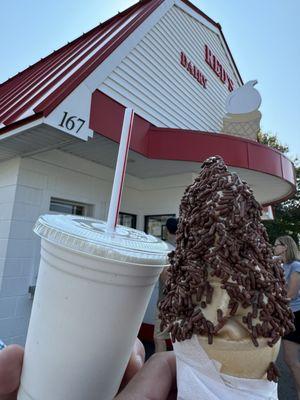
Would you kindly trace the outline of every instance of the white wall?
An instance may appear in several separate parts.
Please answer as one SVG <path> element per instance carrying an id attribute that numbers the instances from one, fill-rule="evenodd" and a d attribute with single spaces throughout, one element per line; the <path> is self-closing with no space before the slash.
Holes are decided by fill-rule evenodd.
<path id="1" fill-rule="evenodd" d="M 193 178 L 192 174 L 183 174 L 181 175 L 177 175 L 169 176 L 158 179 L 147 179 L 144 183 L 145 188 L 144 188 L 142 197 L 143 201 L 143 206 L 142 211 L 143 215 L 164 214 L 176 214 L 178 217 L 178 208 L 186 186 L 192 182 Z M 153 324 L 154 322 L 154 318 L 158 296 L 158 283 L 157 283 L 152 294 L 144 319 L 144 323 Z M 141 228 L 143 231 L 144 225 Z M 144 223 L 144 217 L 143 219 L 143 225 Z"/>
<path id="2" fill-rule="evenodd" d="M 60 151 L 55 150 L 26 158 L 13 160 L 1 165 L 1 176 L 0 193 L 2 189 L 1 184 L 6 188 L 0 200 L 10 212 L 3 212 L 6 220 L 1 221 L 2 243 L 0 248 L 4 273 L 0 295 L 0 336 L 6 343 L 18 343 L 24 346 L 32 302 L 28 293 L 29 285 L 34 284 L 38 270 L 40 246 L 39 238 L 32 231 L 33 226 L 39 215 L 49 212 L 50 198 L 53 197 L 90 204 L 93 208 L 93 217 L 106 220 L 113 177 L 113 170 L 100 165 Z M 162 178 L 143 180 L 127 175 L 124 190 L 121 211 L 137 214 L 138 229 L 144 230 L 144 216 L 149 214 L 178 213 L 178 206 L 185 187 L 192 181 L 192 174 L 186 174 Z M 157 292 L 155 291 L 148 309 L 145 322 L 152 322 L 155 309 Z M 11 185 L 15 190 L 9 189 Z"/>
<path id="3" fill-rule="evenodd" d="M 9 235 L 10 229 L 11 216 L 12 214 L 18 176 L 19 159 L 13 159 L 0 164 L 0 231 L 0 283 L 3 275 L 4 269 L 4 262 L 6 254 L 7 246 L 7 239 Z"/>
<path id="4" fill-rule="evenodd" d="M 19 258 L 23 251 L 27 251 L 26 247 L 28 232 L 21 232 L 13 219 L 15 200 L 17 196 L 18 186 L 18 178 L 20 162 L 19 157 L 11 160 L 0 163 L 0 285 L 1 289 L 0 294 L 0 337 L 5 340 L 10 339 L 18 341 L 19 333 L 23 334 L 26 329 L 26 324 L 20 316 L 20 299 L 27 287 L 28 282 L 25 261 Z M 24 241 L 19 238 L 24 236 Z M 14 238 L 13 242 L 10 238 Z"/>
<path id="5" fill-rule="evenodd" d="M 205 45 L 208 45 L 232 79 L 236 88 L 240 86 L 239 80 L 220 39 L 219 35 L 174 5 L 145 36 L 104 81 L 98 88 L 103 92 L 123 105 L 133 107 L 135 112 L 156 126 L 174 128 L 180 128 L 219 132 L 222 127 L 222 121 L 225 114 L 225 102 L 229 93 L 227 85 L 223 84 L 205 61 Z M 206 90 L 197 81 L 180 63 L 180 56 L 182 50 L 189 59 L 205 76 L 208 80 Z"/>

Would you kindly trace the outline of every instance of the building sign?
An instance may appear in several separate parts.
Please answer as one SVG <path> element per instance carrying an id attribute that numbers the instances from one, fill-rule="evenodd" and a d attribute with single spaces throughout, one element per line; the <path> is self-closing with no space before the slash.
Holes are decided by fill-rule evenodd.
<path id="1" fill-rule="evenodd" d="M 181 52 L 180 59 L 181 65 L 198 81 L 200 85 L 202 85 L 206 90 L 207 84 L 207 80 L 204 75 L 188 58 L 184 52 Z"/>
<path id="2" fill-rule="evenodd" d="M 209 46 L 205 45 L 205 60 L 206 62 L 219 78 L 222 82 L 222 83 L 227 85 L 229 92 L 233 91 L 234 87 L 234 84 L 232 80 L 227 73 L 222 65 L 218 60 L 217 58 L 208 47 Z"/>
<path id="3" fill-rule="evenodd" d="M 234 90 L 234 82 L 229 76 L 225 69 L 214 54 L 212 52 L 206 44 L 205 46 L 205 61 L 219 78 L 222 83 L 227 85 L 228 90 L 231 92 Z M 199 83 L 201 85 L 206 89 L 207 87 L 207 79 L 197 66 L 191 61 L 183 51 L 181 51 L 180 56 L 180 63 Z"/>

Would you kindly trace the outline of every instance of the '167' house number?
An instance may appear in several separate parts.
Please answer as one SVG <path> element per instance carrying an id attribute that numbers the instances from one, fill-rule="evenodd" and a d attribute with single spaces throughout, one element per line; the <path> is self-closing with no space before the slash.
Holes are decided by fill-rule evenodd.
<path id="1" fill-rule="evenodd" d="M 76 131 L 77 134 L 81 129 L 85 123 L 85 120 L 82 119 L 77 117 L 78 116 L 68 116 L 68 112 L 64 112 L 64 115 L 59 125 L 60 126 L 70 131 Z"/>

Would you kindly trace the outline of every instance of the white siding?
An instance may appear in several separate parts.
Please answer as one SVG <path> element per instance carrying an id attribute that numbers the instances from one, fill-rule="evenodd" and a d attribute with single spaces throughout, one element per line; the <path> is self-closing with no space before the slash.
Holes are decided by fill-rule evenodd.
<path id="1" fill-rule="evenodd" d="M 20 159 L 16 158 L 11 160 L 0 163 L 0 287 L 1 287 L 3 276 L 5 269 L 5 262 L 8 242 L 8 238 L 10 233 L 11 225 L 11 219 L 16 191 Z M 0 304 L 0 311 L 1 309 L 1 302 Z"/>
<path id="2" fill-rule="evenodd" d="M 1 236 L 0 241 L 1 262 L 4 269 L 2 288 L 0 292 L 0 338 L 7 343 L 18 343 L 24 346 L 32 302 L 28 293 L 28 287 L 34 284 L 38 270 L 40 246 L 39 238 L 32 232 L 33 226 L 39 215 L 49 212 L 50 198 L 53 197 L 85 203 L 93 206 L 93 216 L 102 219 L 106 219 L 113 177 L 113 170 L 103 166 L 60 151 L 55 150 L 22 159 L 18 164 L 16 159 L 9 162 L 0 164 L 2 169 L 0 188 L 7 187 L 6 198 L 2 192 L 1 202 L 5 200 L 9 207 L 4 214 L 6 221 L 2 218 L 0 232 Z M 138 229 L 144 230 L 144 215 L 152 214 L 173 213 L 178 214 L 178 206 L 185 188 L 192 181 L 192 173 L 154 179 L 140 179 L 127 175 L 122 202 L 121 211 L 136 214 L 137 218 Z M 157 292 L 155 292 L 148 309 L 145 321 L 152 322 L 155 308 Z M 14 190 L 8 190 L 12 185 Z M 10 166 L 10 175 L 8 172 Z"/>
<path id="3" fill-rule="evenodd" d="M 18 330 L 18 321 L 14 329 L 12 325 L 12 320 L 15 314 L 17 305 L 17 299 L 15 294 L 19 293 L 20 289 L 23 284 L 22 269 L 22 265 L 18 262 L 14 262 L 10 257 L 10 242 L 9 238 L 12 227 L 12 220 L 13 210 L 16 193 L 20 160 L 18 157 L 13 159 L 0 163 L 0 337 L 5 339 L 9 336 L 14 335 L 15 329 Z M 7 272 L 9 269 L 11 272 L 11 277 Z"/>
<path id="4" fill-rule="evenodd" d="M 205 61 L 205 44 L 207 44 L 232 79 L 235 87 L 239 86 L 238 79 L 221 41 L 220 36 L 174 5 L 149 32 L 100 86 L 100 90 L 124 105 L 131 105 L 137 113 L 157 126 L 214 131 L 220 131 L 225 113 L 225 100 L 229 93 L 227 85 L 222 83 Z M 208 80 L 207 89 L 203 88 L 196 80 L 180 63 L 180 54 L 182 50 L 187 56 L 200 70 Z"/>

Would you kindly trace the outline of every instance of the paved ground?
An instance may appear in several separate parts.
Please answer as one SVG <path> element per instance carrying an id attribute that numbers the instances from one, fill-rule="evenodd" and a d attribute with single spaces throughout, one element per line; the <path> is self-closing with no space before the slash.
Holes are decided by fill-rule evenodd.
<path id="1" fill-rule="evenodd" d="M 281 375 L 279 382 L 278 388 L 278 392 L 279 400 L 298 400 L 297 397 L 292 378 L 287 367 L 284 362 L 282 358 L 282 353 L 280 352 L 277 362 Z M 143 343 L 145 344 L 146 354 L 146 358 L 149 358 L 151 354 L 153 354 L 154 350 L 154 347 L 152 343 Z"/>

